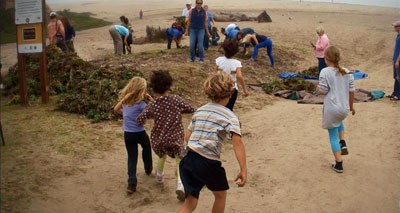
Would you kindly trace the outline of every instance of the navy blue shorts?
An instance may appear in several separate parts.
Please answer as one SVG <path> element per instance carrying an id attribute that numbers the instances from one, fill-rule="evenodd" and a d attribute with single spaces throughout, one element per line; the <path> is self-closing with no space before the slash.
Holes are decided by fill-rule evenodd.
<path id="1" fill-rule="evenodd" d="M 180 176 L 184 187 L 185 193 L 185 197 L 191 195 L 198 199 L 201 189 L 205 186 L 212 191 L 224 191 L 229 189 L 228 181 L 227 180 L 225 170 L 221 165 L 220 161 L 208 159 L 193 151 L 189 151 L 187 155 L 181 160 L 179 170 L 180 168 Z"/>

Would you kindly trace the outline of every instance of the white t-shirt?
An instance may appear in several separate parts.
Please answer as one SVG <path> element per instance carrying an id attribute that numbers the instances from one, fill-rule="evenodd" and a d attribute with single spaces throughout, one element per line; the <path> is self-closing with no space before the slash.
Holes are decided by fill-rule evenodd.
<path id="1" fill-rule="evenodd" d="M 184 8 L 182 12 L 182 16 L 185 16 L 185 18 L 188 18 L 189 14 L 189 11 L 194 8 L 193 6 L 191 9 L 185 8 Z"/>
<path id="2" fill-rule="evenodd" d="M 234 88 L 237 89 L 238 89 L 238 87 L 236 81 L 237 81 L 236 74 L 236 69 L 242 67 L 241 62 L 235 59 L 229 59 L 224 56 L 216 59 L 216 64 L 218 67 L 218 69 L 223 71 L 230 75 L 231 75 L 232 79 L 234 82 Z"/>
<path id="3" fill-rule="evenodd" d="M 327 93 L 324 98 L 323 117 L 322 127 L 325 129 L 329 129 L 334 128 L 339 126 L 341 122 L 345 119 L 349 110 L 349 92 L 355 92 L 354 83 L 354 78 L 352 74 L 347 74 L 344 75 L 340 74 L 336 68 L 328 67 L 322 69 L 319 77 L 319 81 L 320 91 Z M 347 73 L 349 73 L 349 70 L 345 69 Z"/>

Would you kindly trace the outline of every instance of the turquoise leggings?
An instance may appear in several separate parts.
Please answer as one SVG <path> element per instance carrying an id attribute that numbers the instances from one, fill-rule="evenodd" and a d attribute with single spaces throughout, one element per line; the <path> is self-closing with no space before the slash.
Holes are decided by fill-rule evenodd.
<path id="1" fill-rule="evenodd" d="M 344 127 L 343 122 L 341 122 L 339 127 L 334 128 L 330 129 L 328 129 L 332 152 L 336 152 L 341 150 L 341 148 L 339 142 L 339 133 L 340 131 L 344 131 Z"/>

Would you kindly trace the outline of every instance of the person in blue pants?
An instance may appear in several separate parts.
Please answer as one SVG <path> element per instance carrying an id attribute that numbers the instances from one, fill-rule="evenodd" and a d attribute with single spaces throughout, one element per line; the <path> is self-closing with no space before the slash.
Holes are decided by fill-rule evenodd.
<path id="1" fill-rule="evenodd" d="M 204 35 L 206 32 L 209 37 L 211 36 L 208 30 L 207 23 L 207 15 L 206 11 L 202 8 L 202 4 L 203 4 L 202 0 L 196 0 L 196 7 L 189 11 L 189 15 L 185 35 L 190 35 L 190 61 L 193 62 L 195 61 L 195 43 L 197 43 L 197 47 L 199 48 L 199 59 L 200 63 L 204 63 L 204 49 L 203 45 L 204 39 Z"/>
<path id="2" fill-rule="evenodd" d="M 171 49 L 171 44 L 173 40 L 176 42 L 176 46 L 177 48 L 181 48 L 181 44 L 180 44 L 182 36 L 185 32 L 184 28 L 180 26 L 175 22 L 174 22 L 171 27 L 166 30 L 167 37 L 168 41 L 167 45 L 167 49 Z"/>
<path id="3" fill-rule="evenodd" d="M 217 27 L 213 27 L 211 31 L 212 39 L 211 45 L 216 46 L 218 45 L 218 42 L 220 38 L 220 36 L 219 36 Z"/>
<path id="4" fill-rule="evenodd" d="M 253 44 L 254 48 L 252 56 L 249 60 L 253 62 L 258 54 L 258 49 L 261 48 L 265 48 L 267 49 L 267 53 L 269 57 L 270 61 L 272 67 L 274 67 L 274 58 L 272 54 L 272 49 L 273 43 L 272 45 L 272 40 L 267 37 L 268 36 L 257 34 L 257 33 L 251 35 L 251 43 Z M 245 42 L 245 39 L 244 40 Z"/>
<path id="5" fill-rule="evenodd" d="M 216 24 L 213 18 L 213 14 L 208 11 L 208 5 L 204 5 L 204 9 L 207 13 L 207 23 L 208 31 L 211 32 L 212 26 L 211 24 L 212 22 L 215 27 Z M 204 50 L 207 50 L 209 46 L 210 38 L 207 34 L 205 34 L 203 42 Z"/>

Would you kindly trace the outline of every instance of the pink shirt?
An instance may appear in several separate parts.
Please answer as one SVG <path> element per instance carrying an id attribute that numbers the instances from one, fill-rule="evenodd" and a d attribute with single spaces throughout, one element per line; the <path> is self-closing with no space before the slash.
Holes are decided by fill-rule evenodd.
<path id="1" fill-rule="evenodd" d="M 329 40 L 326 34 L 323 34 L 323 35 L 319 37 L 317 42 L 315 46 L 316 46 L 315 53 L 315 57 L 318 58 L 324 58 L 325 56 L 325 51 L 329 46 Z"/>
<path id="2" fill-rule="evenodd" d="M 52 19 L 49 23 L 47 27 L 48 35 L 50 42 L 50 44 L 55 45 L 56 45 L 57 39 L 56 34 L 57 32 L 62 34 L 65 39 L 65 34 L 64 27 L 61 21 L 59 20 L 57 20 L 57 31 L 56 30 L 56 19 Z"/>

